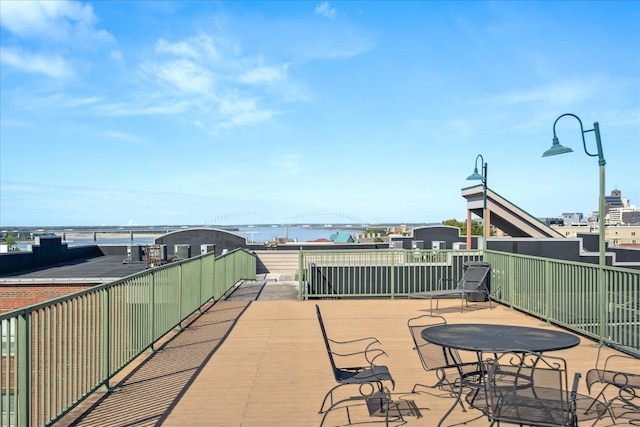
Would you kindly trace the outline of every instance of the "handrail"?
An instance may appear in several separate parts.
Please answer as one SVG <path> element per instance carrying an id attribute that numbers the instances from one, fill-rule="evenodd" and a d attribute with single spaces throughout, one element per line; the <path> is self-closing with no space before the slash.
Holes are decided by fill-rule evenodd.
<path id="1" fill-rule="evenodd" d="M 109 390 L 109 380 L 139 355 L 146 351 L 154 351 L 154 343 L 208 303 L 217 301 L 241 279 L 255 279 L 256 265 L 255 256 L 243 249 L 237 249 L 218 257 L 211 253 L 158 267 L 111 282 L 0 315 L 0 340 L 2 347 L 0 362 L 0 427 L 16 426 L 47 425 L 64 415 L 89 395 L 98 389 Z"/>
<path id="2" fill-rule="evenodd" d="M 306 267 L 299 276 L 299 294 L 301 299 L 316 298 L 405 297 L 414 292 L 433 290 L 438 281 L 461 277 L 465 262 L 484 260 L 492 266 L 489 282 L 491 298 L 514 308 L 635 354 L 640 354 L 640 270 L 610 266 L 603 267 L 606 295 L 600 296 L 600 265 L 487 250 L 483 257 L 479 251 L 453 250 L 396 250 L 310 251 L 300 252 L 300 268 Z M 318 278 L 308 270 L 312 264 L 331 283 L 332 289 L 317 293 L 324 288 L 311 282 Z"/>
<path id="3" fill-rule="evenodd" d="M 515 309 L 519 310 L 634 354 L 640 355 L 640 270 L 609 266 L 603 267 L 605 282 L 605 295 L 600 296 L 599 275 L 599 265 L 508 253 L 488 250 L 484 258 L 492 265 L 491 286 L 492 299 L 499 301 Z M 600 302 L 604 300 L 606 317 L 602 319 Z M 603 336 L 601 330 L 607 331 Z"/>

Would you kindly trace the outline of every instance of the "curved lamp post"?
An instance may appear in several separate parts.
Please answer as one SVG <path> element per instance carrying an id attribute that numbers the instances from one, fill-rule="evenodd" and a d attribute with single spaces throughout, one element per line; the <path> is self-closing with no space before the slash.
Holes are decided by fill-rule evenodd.
<path id="1" fill-rule="evenodd" d="M 475 163 L 474 172 L 470 176 L 465 179 L 470 180 L 480 180 L 482 184 L 483 188 L 483 231 L 482 242 L 483 256 L 486 249 L 486 236 L 488 227 L 487 216 L 487 164 L 484 160 L 483 156 L 479 154 L 476 158 Z M 482 174 L 478 174 L 478 159 L 482 160 L 481 161 L 482 169 Z M 469 235 L 470 231 L 470 223 L 467 232 Z"/>
<path id="2" fill-rule="evenodd" d="M 587 155 L 593 157 L 598 157 L 599 171 L 599 280 L 600 298 L 599 302 L 600 308 L 601 330 L 600 332 L 601 338 L 607 337 L 606 319 L 607 313 L 607 290 L 605 280 L 604 268 L 606 264 L 605 247 L 605 174 L 605 160 L 603 154 L 600 132 L 598 122 L 594 122 L 593 129 L 585 130 L 579 117 L 569 112 L 558 117 L 553 124 L 553 140 L 552 147 L 544 152 L 542 156 L 545 157 L 572 152 L 571 148 L 565 147 L 560 144 L 556 134 L 556 124 L 562 117 L 571 116 L 579 121 L 584 150 Z M 584 135 L 588 132 L 594 132 L 596 140 L 597 153 L 591 153 L 588 151 Z"/>
<path id="3" fill-rule="evenodd" d="M 602 146 L 598 122 L 594 122 L 593 129 L 585 130 L 579 117 L 569 112 L 558 117 L 555 121 L 553 127 L 553 142 L 552 147 L 544 152 L 542 156 L 545 157 L 572 152 L 571 148 L 565 147 L 560 144 L 556 134 L 556 125 L 559 120 L 566 116 L 571 116 L 579 121 L 584 150 L 587 155 L 593 157 L 598 157 L 598 161 L 600 172 L 599 205 L 599 263 L 602 267 L 606 264 L 605 253 L 605 171 L 605 160 L 603 154 Z M 594 132 L 596 137 L 597 153 L 593 154 L 588 151 L 584 135 L 586 132 Z"/>

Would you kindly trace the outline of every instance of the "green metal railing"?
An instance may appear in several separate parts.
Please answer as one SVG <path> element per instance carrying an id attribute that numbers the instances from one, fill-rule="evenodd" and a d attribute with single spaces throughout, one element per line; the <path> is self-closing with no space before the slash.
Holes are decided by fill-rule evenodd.
<path id="1" fill-rule="evenodd" d="M 462 277 L 465 262 L 484 260 L 491 264 L 490 289 L 492 298 L 514 308 L 631 352 L 640 355 L 640 270 L 606 266 L 600 270 L 599 265 L 565 261 L 486 250 L 484 258 L 480 251 L 432 250 L 355 250 L 351 251 L 299 251 L 299 299 L 317 298 L 382 297 L 388 298 L 406 297 L 413 292 L 434 289 L 440 281 L 443 289 L 456 286 L 455 279 Z"/>
<path id="2" fill-rule="evenodd" d="M 0 365 L 0 381 L 2 393 L 0 397 L 0 427 L 48 425 L 66 413 L 91 393 L 99 389 L 108 389 L 111 378 L 144 351 L 152 350 L 155 342 L 209 302 L 218 300 L 241 279 L 256 279 L 256 257 L 244 250 L 238 249 L 217 258 L 212 253 L 159 267 L 63 297 L 0 315 L 0 335 L 2 346 Z"/>
<path id="3" fill-rule="evenodd" d="M 392 250 L 299 251 L 299 271 L 304 273 L 299 275 L 299 299 L 313 298 L 384 297 L 407 297 L 410 293 L 433 289 L 439 283 L 446 287 L 456 287 L 455 279 L 461 277 L 464 263 L 481 260 L 481 251 L 434 250 Z"/>
<path id="4" fill-rule="evenodd" d="M 487 251 L 485 258 L 492 266 L 491 283 L 491 292 L 492 298 L 514 308 L 567 328 L 600 341 L 612 344 L 627 351 L 640 355 L 640 270 L 607 266 L 600 270 L 599 265 L 564 261 L 554 259 L 513 254 L 494 251 Z"/>

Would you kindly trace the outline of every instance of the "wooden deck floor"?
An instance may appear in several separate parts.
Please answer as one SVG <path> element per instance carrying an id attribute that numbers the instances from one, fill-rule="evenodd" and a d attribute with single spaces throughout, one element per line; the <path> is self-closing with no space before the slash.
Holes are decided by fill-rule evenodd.
<path id="1" fill-rule="evenodd" d="M 315 303 L 320 305 L 329 334 L 337 340 L 373 335 L 378 337 L 389 356 L 385 361 L 396 381 L 393 399 L 414 401 L 422 416 L 405 416 L 406 426 L 434 426 L 455 400 L 443 394 L 409 393 L 416 382 L 435 382 L 434 374 L 423 371 L 412 343 L 406 323 L 409 318 L 428 313 L 428 303 L 422 300 L 325 300 L 319 301 L 261 300 L 251 302 L 221 301 L 210 308 L 186 329 L 166 343 L 161 352 L 155 353 L 125 376 L 119 383 L 119 390 L 87 401 L 58 425 L 119 426 L 163 425 L 180 427 L 189 426 L 318 426 L 322 418 L 318 411 L 323 395 L 335 385 L 315 314 Z M 553 328 L 540 320 L 495 304 L 491 310 L 487 303 L 474 303 L 461 314 L 457 300 L 442 300 L 438 312 L 450 323 L 470 322 L 507 324 Z M 598 349 L 596 343 L 582 336 L 580 346 L 555 353 L 567 359 L 571 379 L 575 370 L 584 374 L 594 365 Z M 488 425 L 487 421 L 478 410 L 461 411 L 458 406 L 444 424 Z M 350 410 L 352 424 L 384 425 L 382 418 L 371 417 L 363 405 Z M 337 410 L 330 413 L 325 422 L 326 426 L 347 425 L 347 411 Z M 580 384 L 580 394 L 587 394 L 584 378 Z M 611 425 L 611 419 L 606 419 L 597 426 Z M 592 421 L 584 421 L 579 425 L 591 425 Z"/>

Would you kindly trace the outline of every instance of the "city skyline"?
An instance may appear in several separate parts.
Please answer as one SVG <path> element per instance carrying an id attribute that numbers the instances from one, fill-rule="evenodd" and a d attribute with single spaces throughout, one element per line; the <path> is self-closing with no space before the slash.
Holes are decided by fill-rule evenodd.
<path id="1" fill-rule="evenodd" d="M 466 203 L 459 190 L 479 183 L 467 180 L 479 153 L 488 164 L 488 187 L 537 217 L 557 217 L 563 212 L 589 213 L 598 209 L 598 160 L 584 154 L 578 121 L 567 117 L 557 123 L 559 141 L 575 153 L 543 159 L 540 155 L 551 146 L 553 121 L 564 112 L 578 115 L 586 131 L 599 121 L 606 167 L 606 195 L 615 187 L 636 206 L 640 203 L 640 64 L 638 60 L 640 3 L 623 1 L 563 2 L 71 2 L 0 2 L 0 226 L 205 224 L 219 219 L 219 224 L 283 222 L 330 223 L 346 217 L 354 223 L 436 223 L 446 219 L 465 220 Z M 584 135 L 588 150 L 595 152 L 594 133 Z"/>

